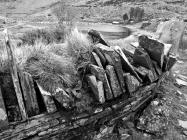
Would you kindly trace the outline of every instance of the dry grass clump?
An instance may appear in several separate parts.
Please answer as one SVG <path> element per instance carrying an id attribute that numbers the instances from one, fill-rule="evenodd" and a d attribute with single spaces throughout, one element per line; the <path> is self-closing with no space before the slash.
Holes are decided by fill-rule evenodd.
<path id="1" fill-rule="evenodd" d="M 53 52 L 53 48 L 54 49 L 52 45 L 46 45 L 40 42 L 32 46 L 23 46 L 15 51 L 17 58 L 17 62 L 20 68 L 21 69 L 31 74 L 35 80 L 37 80 L 44 89 L 52 93 L 59 87 L 62 88 L 73 87 L 75 83 L 76 83 L 78 79 L 74 65 L 71 58 L 62 55 L 58 55 Z"/>
<path id="2" fill-rule="evenodd" d="M 52 30 L 46 29 L 40 29 L 28 31 L 23 34 L 24 35 L 20 37 L 20 41 L 21 40 L 23 45 L 26 44 L 30 45 L 34 45 L 37 39 L 38 40 L 39 40 L 46 44 L 49 44 L 55 42 L 57 43 L 65 41 L 64 40 L 64 36 L 65 34 L 63 29 L 62 28 L 58 29 L 57 28 Z"/>
<path id="3" fill-rule="evenodd" d="M 91 42 L 86 35 L 80 32 L 79 32 L 77 28 L 73 29 L 66 37 L 67 47 L 67 51 L 70 56 L 73 57 L 75 64 L 81 66 L 79 65 L 83 65 L 87 63 L 90 59 L 90 53 L 92 52 L 93 48 L 92 44 L 91 43 Z"/>
<path id="4" fill-rule="evenodd" d="M 2 42 L 0 42 L 1 43 L 0 48 L 0 73 L 7 73 L 9 71 L 8 68 L 8 60 L 7 51 L 5 49 L 5 44 Z"/>
<path id="5" fill-rule="evenodd" d="M 77 29 L 73 29 L 67 36 L 66 39 L 66 43 L 62 44 L 45 44 L 42 39 L 38 40 L 39 36 L 38 38 L 36 34 L 37 39 L 32 41 L 35 41 L 33 45 L 23 44 L 14 50 L 16 61 L 18 65 L 18 68 L 31 74 L 34 79 L 38 81 L 41 86 L 46 90 L 52 93 L 58 88 L 65 88 L 74 87 L 79 79 L 77 72 L 77 68 L 82 64 L 88 63 L 90 59 L 90 54 L 92 50 L 91 43 L 87 36 L 81 33 Z M 5 54 L 0 56 L 1 57 L 5 57 L 1 60 L 5 65 L 0 67 L 4 71 L 8 69 L 8 67 L 4 67 L 8 64 L 8 58 L 6 54 L 1 51 L 0 50 L 0 54 Z"/>

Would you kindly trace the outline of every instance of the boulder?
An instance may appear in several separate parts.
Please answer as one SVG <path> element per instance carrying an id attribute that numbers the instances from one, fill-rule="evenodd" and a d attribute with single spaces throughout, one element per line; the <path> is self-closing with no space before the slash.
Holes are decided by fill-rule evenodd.
<path id="1" fill-rule="evenodd" d="M 122 93 L 118 79 L 113 66 L 109 65 L 106 66 L 106 71 L 110 84 L 111 88 L 113 92 L 114 97 L 117 97 L 121 95 Z"/>
<path id="2" fill-rule="evenodd" d="M 112 91 L 110 87 L 109 82 L 107 78 L 107 76 L 104 69 L 99 67 L 95 65 L 90 64 L 89 67 L 92 74 L 95 75 L 95 76 L 98 80 L 103 82 L 103 85 L 105 93 L 105 98 L 106 100 L 110 100 L 114 98 L 113 97 Z"/>
<path id="3" fill-rule="evenodd" d="M 160 42 L 156 41 L 158 40 L 149 39 L 147 36 L 143 35 L 141 36 L 139 36 L 139 45 L 145 49 L 148 53 L 151 58 L 152 59 L 156 61 L 159 65 L 162 68 L 164 60 L 164 44 Z"/>
<path id="4" fill-rule="evenodd" d="M 96 77 L 93 75 L 88 75 L 86 76 L 87 78 L 88 83 L 91 88 L 93 93 L 94 93 L 96 100 L 101 103 L 101 104 L 105 102 L 104 92 L 103 83 L 104 82 L 98 81 L 97 83 Z"/>
<path id="5" fill-rule="evenodd" d="M 141 66 L 142 66 L 148 69 L 152 70 L 153 69 L 153 65 L 149 55 L 143 48 L 139 47 L 138 48 L 137 47 L 133 56 L 133 62 L 138 65 Z"/>
<path id="6" fill-rule="evenodd" d="M 133 92 L 137 90 L 140 85 L 140 82 L 133 76 L 129 74 L 131 73 L 124 73 L 123 75 L 124 77 L 127 89 L 131 96 Z"/>
<path id="7" fill-rule="evenodd" d="M 108 45 L 102 37 L 101 34 L 96 30 L 92 29 L 88 31 L 88 34 L 91 38 L 94 44 L 100 43 L 104 45 L 108 46 Z"/>
<path id="8" fill-rule="evenodd" d="M 185 27 L 185 23 L 184 22 L 177 19 L 171 19 L 171 20 L 164 22 L 160 23 L 158 27 L 156 32 L 159 36 L 159 40 L 163 42 L 163 43 L 167 43 L 172 44 L 172 48 L 171 51 L 173 54 L 178 56 L 178 51 L 181 46 L 182 48 L 182 40 L 184 32 Z"/>
<path id="9" fill-rule="evenodd" d="M 108 64 L 109 65 L 115 66 L 114 67 L 117 77 L 118 80 L 121 88 L 121 90 L 124 94 L 126 92 L 124 79 L 123 78 L 121 75 L 123 75 L 123 72 L 121 59 L 120 55 L 111 48 L 108 47 L 100 44 L 98 44 L 97 47 L 100 48 L 100 49 L 103 53 L 104 54 Z"/>

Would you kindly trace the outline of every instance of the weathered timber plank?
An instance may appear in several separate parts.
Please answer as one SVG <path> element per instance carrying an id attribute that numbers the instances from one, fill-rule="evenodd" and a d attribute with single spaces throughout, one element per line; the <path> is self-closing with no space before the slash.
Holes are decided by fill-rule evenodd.
<path id="1" fill-rule="evenodd" d="M 25 108 L 23 99 L 20 85 L 17 70 L 16 59 L 14 55 L 13 49 L 10 43 L 10 40 L 8 34 L 7 29 L 5 29 L 5 44 L 8 56 L 9 61 L 9 65 L 10 71 L 12 78 L 16 94 L 18 102 L 18 103 L 20 110 L 21 115 L 23 120 L 26 120 L 28 116 L 27 115 Z"/>
<path id="2" fill-rule="evenodd" d="M 7 115 L 5 106 L 4 101 L 1 90 L 1 85 L 0 87 L 0 130 L 6 128 L 8 125 L 8 116 Z"/>
<path id="3" fill-rule="evenodd" d="M 39 109 L 36 93 L 34 87 L 33 79 L 32 78 L 30 74 L 23 72 L 19 71 L 20 82 L 21 84 L 23 94 L 25 102 L 26 110 L 27 113 L 29 117 L 39 114 Z"/>
<path id="4" fill-rule="evenodd" d="M 162 75 L 159 79 L 160 79 L 156 85 L 155 83 L 145 87 L 141 90 L 135 91 L 134 95 L 140 94 L 140 93 L 144 96 L 140 97 L 138 96 L 132 99 L 126 100 L 127 101 L 122 101 L 111 107 L 109 107 L 98 113 L 79 115 L 83 117 L 76 117 L 69 120 L 71 120 L 71 124 L 62 116 L 58 112 L 48 115 L 39 115 L 39 119 L 38 117 L 32 117 L 28 122 L 24 122 L 14 127 L 12 127 L 13 132 L 6 130 L 7 134 L 4 133 L 3 138 L 0 132 L 0 138 L 10 139 L 14 138 L 21 139 L 27 138 L 30 136 L 34 136 L 31 138 L 45 138 L 63 133 L 72 130 L 72 131 L 76 128 L 82 127 L 85 126 L 90 125 L 95 122 L 100 120 L 105 121 L 116 121 L 125 117 L 131 116 L 134 114 L 141 108 L 155 96 L 157 88 L 159 87 L 160 83 L 164 80 L 167 75 L 167 73 Z M 22 129 L 20 132 L 20 128 Z M 142 93 L 145 92 L 147 93 Z M 131 104 L 128 103 L 130 102 Z M 33 121 L 32 123 L 30 122 Z"/>

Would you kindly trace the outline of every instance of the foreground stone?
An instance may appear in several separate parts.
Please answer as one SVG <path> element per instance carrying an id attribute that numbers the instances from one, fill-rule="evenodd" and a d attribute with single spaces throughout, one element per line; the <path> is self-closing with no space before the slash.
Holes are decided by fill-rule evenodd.
<path id="1" fill-rule="evenodd" d="M 120 55 L 111 48 L 108 47 L 100 44 L 96 45 L 96 47 L 98 47 L 103 53 L 107 61 L 108 65 L 110 65 L 114 66 L 114 67 L 117 77 L 118 80 L 121 88 L 121 90 L 124 94 L 126 92 L 124 79 L 123 78 L 122 76 L 123 74 L 122 64 Z"/>
<path id="2" fill-rule="evenodd" d="M 103 83 L 100 81 L 97 82 L 96 77 L 93 75 L 87 75 L 87 79 L 88 83 L 92 90 L 94 94 L 96 99 L 97 99 L 97 101 L 101 103 L 101 104 L 105 102 L 104 91 L 103 87 Z"/>
<path id="3" fill-rule="evenodd" d="M 153 68 L 152 62 L 149 56 L 149 55 L 143 48 L 139 47 L 137 48 L 136 48 L 133 58 L 133 62 L 138 65 L 141 66 L 142 66 L 148 69 L 152 70 Z"/>
<path id="4" fill-rule="evenodd" d="M 147 36 L 143 35 L 139 37 L 139 45 L 145 49 L 148 53 L 151 58 L 152 59 L 156 61 L 159 65 L 162 68 L 164 60 L 164 44 L 152 39 L 149 39 Z"/>
<path id="5" fill-rule="evenodd" d="M 92 52 L 92 55 L 96 63 L 99 67 L 103 68 L 103 66 L 99 57 L 96 53 Z"/>
<path id="6" fill-rule="evenodd" d="M 116 52 L 120 55 L 122 59 L 122 63 L 124 64 L 125 72 L 129 72 L 136 77 L 139 82 L 142 82 L 142 80 L 139 76 L 134 69 L 134 68 L 129 61 L 119 46 L 114 46 L 116 47 L 113 47 Z"/>
<path id="7" fill-rule="evenodd" d="M 114 97 L 117 97 L 121 95 L 122 93 L 119 82 L 118 81 L 117 76 L 115 72 L 114 67 L 110 65 L 107 65 L 106 70 L 107 75 L 111 86 L 111 88 L 113 92 Z"/>
<path id="8" fill-rule="evenodd" d="M 96 76 L 97 79 L 103 82 L 104 92 L 105 90 L 105 96 L 106 100 L 110 100 L 114 98 L 113 97 L 112 91 L 110 87 L 109 82 L 108 80 L 104 69 L 97 66 L 90 64 L 92 65 L 89 65 L 90 70 L 92 74 Z"/>
<path id="9" fill-rule="evenodd" d="M 101 62 L 103 67 L 105 67 L 107 62 L 106 61 L 105 57 L 102 53 L 98 48 L 94 48 L 93 51 L 94 52 L 97 54 L 100 59 Z"/>
<path id="10" fill-rule="evenodd" d="M 133 76 L 129 74 L 131 73 L 124 73 L 124 75 L 123 75 L 125 80 L 126 86 L 128 90 L 128 91 L 132 97 L 132 93 L 137 90 L 140 85 L 139 81 Z"/>

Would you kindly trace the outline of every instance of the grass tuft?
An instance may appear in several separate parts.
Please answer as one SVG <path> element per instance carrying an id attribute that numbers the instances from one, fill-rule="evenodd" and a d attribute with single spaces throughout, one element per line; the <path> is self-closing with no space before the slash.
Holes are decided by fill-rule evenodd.
<path id="1" fill-rule="evenodd" d="M 78 65 L 86 64 L 90 59 L 90 54 L 92 51 L 93 50 L 93 46 L 92 46 L 91 42 L 86 35 L 80 32 L 79 32 L 77 28 L 73 29 L 66 37 L 67 47 L 67 51 L 70 56 L 73 57 L 75 64 Z"/>

